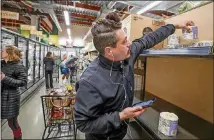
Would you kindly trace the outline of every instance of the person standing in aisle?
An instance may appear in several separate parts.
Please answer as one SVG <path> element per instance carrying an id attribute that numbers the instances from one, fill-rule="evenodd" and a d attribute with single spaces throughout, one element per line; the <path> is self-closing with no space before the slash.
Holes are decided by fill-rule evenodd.
<path id="1" fill-rule="evenodd" d="M 99 19 L 91 30 L 93 37 L 94 46 L 100 54 L 88 67 L 84 72 L 79 80 L 76 84 L 76 100 L 74 110 L 76 126 L 82 132 L 84 132 L 87 140 L 106 139 L 114 139 L 121 140 L 126 136 L 129 119 L 141 115 L 145 110 L 141 107 L 132 107 L 134 94 L 134 64 L 137 58 L 143 51 L 143 50 L 151 48 L 175 32 L 175 29 L 182 29 L 191 30 L 186 26 L 192 26 L 194 22 L 190 21 L 180 24 L 175 25 L 171 24 L 168 24 L 145 36 L 135 40 L 131 43 L 128 39 L 124 31 L 121 29 L 122 25 L 120 18 L 116 13 L 113 12 L 108 14 L 104 19 Z"/>
<path id="2" fill-rule="evenodd" d="M 2 54 L 1 69 L 0 80 L 1 78 L 1 119 L 7 119 L 9 127 L 10 127 L 13 132 L 14 139 L 17 140 L 21 140 L 22 138 L 22 132 L 17 119 L 18 119 L 19 112 L 20 106 L 20 93 L 18 88 L 24 86 L 26 86 L 27 82 L 27 75 L 26 70 L 21 62 L 21 53 L 17 47 L 13 46 L 7 46 L 2 50 Z"/>
<path id="3" fill-rule="evenodd" d="M 49 90 L 50 87 L 52 90 L 53 86 L 53 78 L 52 76 L 55 63 L 53 58 L 52 56 L 52 52 L 47 52 L 46 56 L 43 60 L 43 62 L 45 66 L 45 74 L 46 86 L 46 90 Z M 49 84 L 50 82 L 50 86 Z"/>
<path id="4" fill-rule="evenodd" d="M 70 55 L 70 57 L 66 62 L 66 67 L 69 68 L 70 74 L 70 84 L 74 83 L 74 79 L 72 79 L 73 77 L 73 73 L 74 75 L 77 66 L 76 62 L 78 59 L 72 55 Z"/>
<path id="5" fill-rule="evenodd" d="M 60 68 L 62 76 L 62 84 L 67 84 L 68 83 L 69 73 L 69 69 L 66 65 L 67 59 L 67 55 L 63 55 L 62 60 L 62 62 L 60 64 Z"/>

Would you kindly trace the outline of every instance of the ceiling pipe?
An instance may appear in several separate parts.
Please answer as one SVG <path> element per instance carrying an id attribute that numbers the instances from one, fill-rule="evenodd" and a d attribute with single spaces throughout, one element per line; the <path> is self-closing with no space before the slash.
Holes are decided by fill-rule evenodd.
<path id="1" fill-rule="evenodd" d="M 72 10 L 83 11 L 89 12 L 93 15 L 98 16 L 96 15 L 100 12 L 99 11 L 87 9 L 82 8 L 78 8 L 74 6 L 66 5 L 55 4 L 51 6 L 53 6 L 53 9 L 59 10 L 63 10 L 72 11 Z"/>
<path id="2" fill-rule="evenodd" d="M 31 3 L 31 4 L 34 8 L 41 9 L 45 12 L 43 13 L 49 13 L 50 16 L 53 21 L 57 27 L 60 32 L 62 32 L 62 29 L 54 12 L 52 7 L 48 5 L 52 5 L 51 4 L 47 5 L 48 4 L 44 1 L 39 1 L 39 3 L 36 3 L 27 1 L 30 3 Z"/>
<path id="3" fill-rule="evenodd" d="M 134 3 L 134 1 L 116 1 L 119 3 L 125 4 L 131 6 L 133 6 L 137 8 L 142 8 L 142 6 L 143 6 L 150 1 L 146 1 L 141 5 Z"/>
<path id="4" fill-rule="evenodd" d="M 104 3 L 100 11 L 97 16 L 96 21 L 98 18 L 102 18 L 106 16 L 105 15 L 109 12 L 111 12 L 113 7 L 114 7 L 115 4 L 116 6 L 117 1 L 112 2 L 112 0 L 107 6 L 106 3 Z M 83 38 L 83 41 L 85 41 L 88 36 L 91 35 L 91 27 Z"/>

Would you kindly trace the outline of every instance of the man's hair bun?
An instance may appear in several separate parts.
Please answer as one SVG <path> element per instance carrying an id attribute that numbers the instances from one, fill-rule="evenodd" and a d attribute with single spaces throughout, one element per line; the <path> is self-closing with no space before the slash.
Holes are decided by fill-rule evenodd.
<path id="1" fill-rule="evenodd" d="M 116 22 L 120 22 L 121 21 L 119 16 L 116 12 L 112 12 L 108 14 L 107 14 L 105 18 L 108 20 Z"/>
<path id="2" fill-rule="evenodd" d="M 121 28 L 122 25 L 121 20 L 119 16 L 116 12 L 112 12 L 108 14 L 108 16 L 107 14 L 105 18 L 108 23 L 108 24 L 112 24 L 112 27 L 118 29 L 116 28 Z"/>

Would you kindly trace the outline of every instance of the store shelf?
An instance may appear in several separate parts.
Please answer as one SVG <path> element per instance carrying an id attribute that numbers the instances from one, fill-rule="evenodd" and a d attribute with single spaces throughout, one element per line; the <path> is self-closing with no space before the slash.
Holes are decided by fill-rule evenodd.
<path id="1" fill-rule="evenodd" d="M 183 128 L 179 126 L 178 127 L 178 131 L 177 135 L 173 137 L 169 137 L 164 135 L 158 131 L 159 112 L 158 112 L 152 108 L 148 108 L 146 112 L 145 112 L 140 116 L 136 118 L 135 119 L 141 127 L 145 129 L 150 136 L 154 138 L 152 139 L 198 139 L 197 137 L 193 135 L 189 132 L 187 131 Z M 141 101 L 135 98 L 134 101 L 134 103 L 140 102 Z"/>
<path id="2" fill-rule="evenodd" d="M 204 57 L 202 56 L 208 57 L 212 57 L 214 56 L 213 47 L 209 46 L 211 47 L 192 47 L 186 48 L 170 49 L 154 50 L 144 50 L 142 54 L 140 55 L 143 56 L 199 56 Z"/>

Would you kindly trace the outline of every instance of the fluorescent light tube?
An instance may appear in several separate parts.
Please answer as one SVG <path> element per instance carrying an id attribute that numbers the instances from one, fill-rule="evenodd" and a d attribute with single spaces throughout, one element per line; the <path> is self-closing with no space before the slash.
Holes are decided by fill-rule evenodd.
<path id="1" fill-rule="evenodd" d="M 68 37 L 70 41 L 72 40 L 70 35 L 69 37 Z"/>
<path id="2" fill-rule="evenodd" d="M 70 23 L 69 15 L 68 11 L 64 11 L 65 22 L 67 26 L 71 24 Z"/>
<path id="3" fill-rule="evenodd" d="M 67 28 L 67 32 L 68 36 L 71 36 L 71 33 L 70 28 Z"/>
<path id="4" fill-rule="evenodd" d="M 148 10 L 152 9 L 154 7 L 164 1 L 155 1 L 153 2 L 145 7 L 146 8 L 143 8 L 137 12 L 137 14 L 141 14 L 147 11 Z"/>

